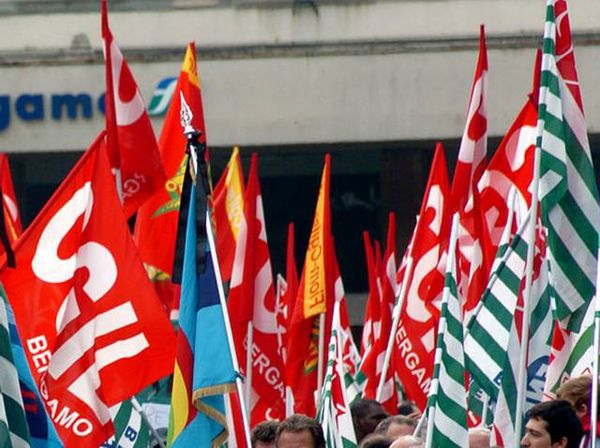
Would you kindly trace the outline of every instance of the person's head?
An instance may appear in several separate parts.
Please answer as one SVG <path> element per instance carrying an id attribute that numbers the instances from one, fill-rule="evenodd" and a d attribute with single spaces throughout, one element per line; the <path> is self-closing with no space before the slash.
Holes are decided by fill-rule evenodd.
<path id="1" fill-rule="evenodd" d="M 358 446 L 358 448 L 389 448 L 392 442 L 393 441 L 384 435 L 374 433 L 367 436 L 362 440 Z"/>
<path id="2" fill-rule="evenodd" d="M 419 412 L 418 408 L 414 402 L 409 400 L 402 400 L 398 405 L 397 415 L 404 415 L 408 416 L 415 413 Z"/>
<path id="3" fill-rule="evenodd" d="M 583 435 L 582 426 L 570 403 L 565 400 L 558 400 L 539 403 L 532 407 L 528 414 L 528 419 L 525 429 L 525 434 L 521 441 L 521 446 L 525 448 L 577 448 Z"/>
<path id="4" fill-rule="evenodd" d="M 386 418 L 388 415 L 379 402 L 374 400 L 366 399 L 359 399 L 351 405 L 351 411 L 353 423 L 358 443 L 366 436 L 374 431 L 379 422 Z"/>
<path id="5" fill-rule="evenodd" d="M 468 432 L 468 436 L 469 448 L 490 448 L 490 435 L 491 435 L 490 431 L 484 428 L 471 428 Z"/>
<path id="6" fill-rule="evenodd" d="M 418 437 L 411 435 L 405 435 L 395 440 L 389 448 L 422 448 L 424 445 L 422 440 Z"/>
<path id="7" fill-rule="evenodd" d="M 277 429 L 280 423 L 276 421 L 266 421 L 260 423 L 253 428 L 251 435 L 251 444 L 252 448 L 274 448 Z"/>
<path id="8" fill-rule="evenodd" d="M 375 430 L 376 433 L 381 434 L 393 440 L 399 438 L 400 436 L 413 434 L 418 422 L 404 415 L 398 415 L 396 416 L 391 416 L 387 417 L 378 424 Z"/>
<path id="9" fill-rule="evenodd" d="M 559 387 L 556 393 L 558 399 L 566 400 L 572 405 L 578 417 L 583 424 L 588 423 L 590 416 L 592 378 L 589 374 L 577 377 L 568 380 Z"/>
<path id="10" fill-rule="evenodd" d="M 325 441 L 323 431 L 319 423 L 315 420 L 304 415 L 299 414 L 295 414 L 280 423 L 276 431 L 275 444 L 276 448 L 325 448 Z"/>

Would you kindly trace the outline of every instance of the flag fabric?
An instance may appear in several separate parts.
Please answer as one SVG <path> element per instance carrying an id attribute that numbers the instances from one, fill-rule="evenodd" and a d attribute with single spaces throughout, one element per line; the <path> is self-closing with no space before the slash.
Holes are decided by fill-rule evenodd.
<path id="1" fill-rule="evenodd" d="M 462 312 L 457 289 L 455 253 L 448 253 L 448 264 L 440 318 L 439 322 L 434 371 L 432 380 L 428 405 L 428 425 L 432 425 L 426 442 L 428 447 L 457 447 L 468 448 L 467 411 L 463 342 Z M 455 245 L 451 243 L 451 251 Z"/>
<path id="2" fill-rule="evenodd" d="M 19 381 L 18 373 L 11 348 L 11 345 L 7 307 L 3 296 L 0 300 L 0 445 L 4 447 L 21 448 L 30 447 L 30 436 Z"/>
<path id="3" fill-rule="evenodd" d="M 334 307 L 331 328 L 331 334 L 328 353 L 327 368 L 317 414 L 317 418 L 323 429 L 327 448 L 352 448 L 357 446 L 357 442 L 350 410 L 351 400 L 346 389 L 343 353 L 344 342 L 342 338 L 344 331 L 341 325 L 340 308 L 341 302 L 335 302 Z"/>
<path id="4" fill-rule="evenodd" d="M 4 153 L 0 153 L 0 186 L 2 193 L 2 202 L 7 232 L 10 244 L 14 244 L 22 232 L 22 227 L 19 209 L 14 189 L 9 163 L 8 156 Z"/>
<path id="5" fill-rule="evenodd" d="M 139 412 L 135 408 L 130 400 L 124 400 L 121 404 L 114 407 L 111 411 L 115 433 L 110 439 L 101 446 L 101 448 L 147 448 L 150 437 L 149 428 Z"/>
<path id="6" fill-rule="evenodd" d="M 459 292 L 464 301 L 462 308 L 467 320 L 485 288 L 487 281 L 492 257 L 488 233 L 484 221 L 477 185 L 485 168 L 487 149 L 487 93 L 488 75 L 487 52 L 485 40 L 485 32 L 483 24 L 480 28 L 480 49 L 469 104 L 465 128 L 459 150 L 457 163 L 453 179 L 451 193 L 454 210 L 460 213 L 460 224 L 458 236 L 459 260 L 458 282 Z"/>
<path id="7" fill-rule="evenodd" d="M 379 332 L 379 327 L 380 297 L 380 293 L 378 285 L 372 244 L 368 231 L 363 231 L 363 239 L 369 287 L 367 301 L 365 309 L 364 323 L 363 327 L 360 352 L 363 361 L 370 350 L 373 346 Z M 366 373 L 367 377 L 372 373 Z"/>
<path id="8" fill-rule="evenodd" d="M 515 311 L 525 273 L 527 248 L 528 244 L 526 238 L 530 226 L 534 225 L 529 216 L 513 238 L 509 246 L 496 263 L 487 288 L 481 299 L 481 305 L 468 323 L 467 328 L 467 334 L 464 341 L 467 369 L 473 378 L 494 401 L 498 399 L 498 384 L 504 367 L 506 354 L 508 349 Z"/>
<path id="9" fill-rule="evenodd" d="M 207 219 L 206 224 L 209 246 L 197 249 L 197 236 L 196 221 L 196 185 L 192 185 L 190 193 L 186 227 L 180 305 L 180 324 L 177 342 L 177 355 L 175 364 L 168 441 L 169 445 L 174 447 L 194 445 L 209 447 L 217 447 L 227 439 L 227 431 L 224 395 L 235 390 L 236 373 L 233 367 L 233 360 L 226 331 L 225 316 L 219 295 L 220 279 L 213 245 L 211 220 Z M 198 250 L 204 250 L 206 254 L 206 262 L 204 271 L 198 272 Z"/>
<path id="10" fill-rule="evenodd" d="M 597 189 L 586 128 L 581 95 L 575 63 L 566 0 L 548 0 L 547 5 L 539 99 L 537 144 L 540 149 L 540 198 L 543 222 L 548 230 L 548 248 L 552 281 L 556 294 L 556 315 L 559 320 L 565 320 L 566 329 L 579 332 L 589 303 L 594 295 L 597 265 L 597 243 L 600 220 Z"/>
<path id="11" fill-rule="evenodd" d="M 412 275 L 405 273 L 403 281 L 409 282 L 405 299 L 401 309 L 400 322 L 395 334 L 395 363 L 397 374 L 404 387 L 408 398 L 414 400 L 418 407 L 423 411 L 426 405 L 433 369 L 435 345 L 435 331 L 439 319 L 440 307 L 439 297 L 444 285 L 444 277 L 441 261 L 449 235 L 449 222 L 448 217 L 450 192 L 445 158 L 442 144 L 437 144 L 425 193 L 411 243 L 410 256 L 413 260 Z"/>
<path id="12" fill-rule="evenodd" d="M 225 282 L 230 281 L 236 250 L 236 245 L 239 235 L 244 212 L 244 181 L 238 146 L 234 147 L 229 161 L 214 189 L 213 200 L 213 209 L 216 228 L 217 249 L 222 277 Z"/>
<path id="13" fill-rule="evenodd" d="M 161 189 L 166 179 L 155 135 L 145 105 L 130 69 L 114 39 L 108 24 L 107 0 L 102 0 L 101 6 L 102 20 L 101 24 L 106 73 L 106 92 L 104 100 L 107 145 L 111 166 L 115 171 L 125 213 L 128 218 L 157 190 Z"/>
<path id="14" fill-rule="evenodd" d="M 492 249 L 493 253 L 497 253 L 503 231 L 509 218 L 508 198 L 512 188 L 516 191 L 516 203 L 514 207 L 517 226 L 521 224 L 528 212 L 531 205 L 531 185 L 533 178 L 533 169 L 537 115 L 537 106 L 529 96 L 524 105 L 502 140 L 479 181 L 478 186 L 481 208 L 489 234 Z"/>
<path id="15" fill-rule="evenodd" d="M 487 150 L 487 100 L 488 74 L 487 51 L 485 41 L 485 34 L 484 25 L 480 26 L 480 39 L 479 54 L 470 96 L 465 127 L 459 150 L 457 162 L 453 178 L 451 195 L 454 211 L 464 210 L 472 192 L 483 172 L 485 165 Z"/>
<path id="16" fill-rule="evenodd" d="M 35 382 L 42 394 L 46 408 L 65 446 L 96 446 L 108 439 L 113 432 L 109 408 L 171 372 L 175 339 L 171 324 L 161 310 L 160 303 L 139 259 L 117 196 L 103 140 L 104 134 L 99 135 L 18 242 L 15 249 L 18 269 L 3 269 L 1 276 L 14 312 L 18 328 Z"/>
<path id="17" fill-rule="evenodd" d="M 333 241 L 332 243 L 329 197 L 330 157 L 327 153 L 325 160 L 316 208 L 297 297 L 290 323 L 290 330 L 287 345 L 286 377 L 294 398 L 294 412 L 311 416 L 315 415 L 316 407 L 314 396 L 318 380 L 317 373 L 318 365 L 319 315 L 325 313 L 334 300 L 334 282 L 332 264 Z"/>
<path id="18" fill-rule="evenodd" d="M 279 332 L 279 341 L 281 357 L 285 363 L 287 356 L 286 350 L 291 316 L 297 295 L 298 289 L 298 279 L 297 268 L 295 258 L 295 232 L 293 223 L 288 223 L 286 255 L 286 274 L 285 278 L 278 275 L 278 282 L 276 298 L 277 302 L 276 311 L 277 324 Z"/>
<path id="19" fill-rule="evenodd" d="M 231 321 L 232 331 L 241 372 L 248 377 L 247 366 L 247 353 L 250 349 L 252 354 L 251 372 L 252 400 L 250 404 L 252 426 L 268 419 L 284 420 L 285 416 L 285 386 L 283 378 L 283 361 L 280 354 L 278 339 L 279 330 L 277 321 L 273 279 L 258 172 L 258 155 L 253 153 L 244 199 L 244 214 L 239 231 L 227 305 Z M 252 324 L 252 347 L 248 347 L 248 323 Z"/>
<path id="20" fill-rule="evenodd" d="M 7 299 L 5 289 L 0 285 L 0 294 L 6 308 L 10 338 L 10 342 L 14 363 L 17 370 L 22 397 L 29 430 L 30 442 L 31 447 L 36 448 L 61 448 L 63 445 L 59 439 L 53 424 L 46 411 L 40 394 L 31 374 L 23 347 L 17 329 L 14 314 Z"/>
<path id="21" fill-rule="evenodd" d="M 185 165 L 187 159 L 185 155 L 186 141 L 180 125 L 180 109 L 182 96 L 193 112 L 192 126 L 204 132 L 204 123 L 199 79 L 197 72 L 195 45 L 191 42 L 187 47 L 183 62 L 172 100 L 163 124 L 159 140 L 160 155 L 167 179 L 161 186 L 138 210 L 134 233 L 134 238 L 142 259 L 167 311 L 178 310 L 179 286 L 170 281 L 173 271 L 175 243 Z"/>
<path id="22" fill-rule="evenodd" d="M 395 215 L 390 213 L 388 219 L 388 229 L 386 249 L 382 265 L 378 274 L 382 287 L 380 305 L 379 334 L 361 365 L 357 381 L 362 384 L 363 398 L 378 399 L 387 411 L 392 414 L 396 412 L 398 403 L 393 366 L 393 351 L 387 371 L 381 397 L 376 397 L 381 379 L 389 335 L 393 330 L 393 312 L 398 291 L 396 261 L 395 256 L 395 242 L 396 234 Z"/>

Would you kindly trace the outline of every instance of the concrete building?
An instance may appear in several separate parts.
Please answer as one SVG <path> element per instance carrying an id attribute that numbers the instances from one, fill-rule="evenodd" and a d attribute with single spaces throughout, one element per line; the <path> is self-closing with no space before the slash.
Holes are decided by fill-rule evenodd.
<path id="1" fill-rule="evenodd" d="M 398 248 L 403 252 L 419 206 L 436 140 L 443 140 L 451 170 L 463 128 L 478 47 L 479 24 L 486 25 L 489 60 L 489 149 L 493 150 L 530 91 L 535 52 L 543 32 L 545 1 L 537 0 L 111 0 L 110 28 L 131 66 L 146 102 L 150 101 L 160 80 L 177 76 L 187 41 L 196 41 L 209 141 L 217 175 L 221 170 L 233 145 L 240 145 L 246 167 L 251 151 L 258 151 L 269 238 L 276 271 L 283 270 L 286 226 L 289 221 L 297 222 L 297 259 L 300 266 L 312 218 L 324 152 L 332 152 L 333 230 L 347 291 L 358 293 L 366 289 L 361 230 L 370 230 L 375 238 L 384 239 L 387 211 L 398 213 Z M 98 0 L 0 0 L 0 149 L 10 152 L 14 177 L 25 221 L 29 222 L 79 155 L 104 124 L 97 102 L 105 88 L 101 48 Z M 570 4 L 571 27 L 594 152 L 600 127 L 600 91 L 593 88 L 600 69 L 600 10 L 594 0 L 579 0 Z M 64 95 L 76 95 L 82 103 L 70 111 L 63 105 Z M 160 117 L 155 118 L 156 131 L 160 130 Z"/>

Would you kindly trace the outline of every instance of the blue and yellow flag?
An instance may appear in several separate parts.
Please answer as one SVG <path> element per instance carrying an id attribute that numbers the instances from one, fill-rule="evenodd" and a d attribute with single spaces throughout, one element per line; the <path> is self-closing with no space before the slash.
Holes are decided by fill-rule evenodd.
<path id="1" fill-rule="evenodd" d="M 196 186 L 191 187 L 185 239 L 180 306 L 180 328 L 178 336 L 178 348 L 174 376 L 171 422 L 169 430 L 169 442 L 172 447 L 186 446 L 217 447 L 226 440 L 227 434 L 224 399 L 223 394 L 235 390 L 236 373 L 233 364 L 218 287 L 220 280 L 214 268 L 215 264 L 209 247 L 198 249 L 206 252 L 206 262 L 203 271 L 198 272 L 196 201 Z M 207 218 L 208 241 L 214 242 L 212 235 L 211 220 Z"/>

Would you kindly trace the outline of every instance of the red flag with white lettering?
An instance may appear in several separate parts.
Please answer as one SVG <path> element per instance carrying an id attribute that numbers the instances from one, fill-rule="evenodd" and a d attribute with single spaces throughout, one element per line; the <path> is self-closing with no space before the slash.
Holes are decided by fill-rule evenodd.
<path id="1" fill-rule="evenodd" d="M 156 138 L 144 102 L 128 65 L 114 39 L 109 27 L 106 0 L 102 0 L 102 34 L 106 64 L 106 93 L 105 98 L 106 136 L 110 162 L 117 179 L 120 184 L 124 210 L 127 217 L 131 216 L 152 194 L 163 186 L 166 180 Z"/>
<path id="2" fill-rule="evenodd" d="M 0 152 L 0 176 L 1 190 L 3 195 L 2 202 L 7 232 L 10 243 L 13 244 L 22 233 L 22 228 L 19 210 L 12 180 L 8 158 L 6 154 Z"/>
<path id="3" fill-rule="evenodd" d="M 444 276 L 439 267 L 449 235 L 448 205 L 450 193 L 445 157 L 442 145 L 437 144 L 426 189 L 410 248 L 410 256 L 413 260 L 412 273 L 405 273 L 402 281 L 409 281 L 400 316 L 400 323 L 396 331 L 394 352 L 397 374 L 405 388 L 407 396 L 416 402 L 421 410 L 425 409 L 433 368 L 435 341 L 435 333 L 439 317 L 439 304 L 435 300 L 443 288 Z"/>
<path id="4" fill-rule="evenodd" d="M 3 268 L 1 277 L 14 311 L 18 328 L 33 376 L 60 437 L 66 447 L 96 447 L 110 437 L 113 431 L 109 409 L 172 371 L 175 342 L 174 333 L 139 258 L 118 199 L 104 144 L 104 134 L 100 134 L 18 242 L 15 250 L 18 269 Z"/>
<path id="5" fill-rule="evenodd" d="M 244 213 L 240 227 L 230 285 L 228 308 L 238 361 L 242 371 L 248 377 L 246 357 L 248 348 L 248 323 L 252 323 L 252 373 L 251 377 L 252 393 L 250 406 L 251 410 L 251 427 L 265 420 L 285 418 L 285 387 L 283 377 L 283 364 L 278 342 L 278 330 L 273 278 L 258 175 L 257 154 L 252 155 L 250 170 L 244 200 Z"/>

